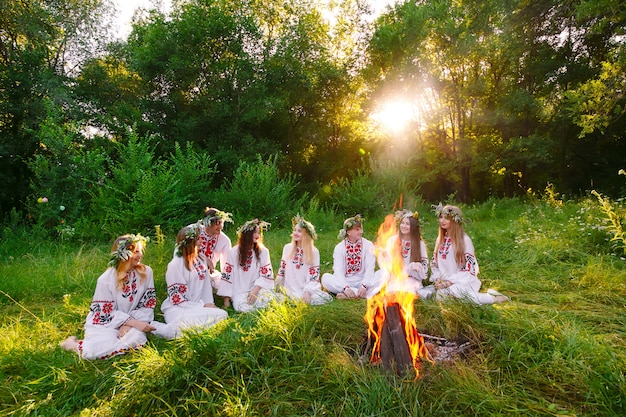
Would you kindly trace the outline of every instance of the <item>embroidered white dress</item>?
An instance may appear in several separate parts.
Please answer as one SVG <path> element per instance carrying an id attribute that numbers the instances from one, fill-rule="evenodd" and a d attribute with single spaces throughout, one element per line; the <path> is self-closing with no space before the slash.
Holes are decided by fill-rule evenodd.
<path id="1" fill-rule="evenodd" d="M 434 283 L 437 279 L 453 282 L 450 287 L 440 290 L 435 290 L 435 294 L 439 300 L 446 297 L 466 298 L 478 304 L 492 304 L 494 301 L 494 296 L 486 293 L 479 293 L 481 282 L 478 278 L 479 268 L 475 255 L 473 243 L 466 233 L 463 238 L 465 247 L 464 262 L 461 266 L 457 265 L 455 258 L 455 247 L 450 237 L 445 235 L 438 251 L 434 254 L 431 266 L 431 275 L 430 280 Z"/>
<path id="2" fill-rule="evenodd" d="M 424 290 L 423 281 L 426 279 L 428 270 L 428 258 L 426 245 L 424 241 L 420 239 L 420 250 L 421 258 L 419 262 L 422 269 L 418 271 L 411 267 L 411 241 L 403 239 L 401 243 L 401 253 L 404 264 L 404 272 L 408 278 L 405 282 L 395 281 L 389 281 L 389 276 L 388 272 L 382 269 L 376 270 L 377 280 L 381 283 L 387 283 L 389 287 L 385 290 L 389 292 L 400 291 L 406 291 L 416 293 L 423 297 L 428 297 L 431 291 Z M 390 248 L 397 244 L 399 237 L 395 235 L 390 237 L 387 244 Z"/>
<path id="3" fill-rule="evenodd" d="M 367 289 L 366 297 L 370 297 L 376 294 L 380 289 L 380 285 L 375 274 L 375 270 L 376 260 L 374 250 L 374 244 L 369 240 L 362 238 L 354 244 L 346 238 L 335 246 L 333 254 L 333 273 L 325 273 L 322 277 L 322 286 L 330 292 L 335 294 L 343 292 L 346 287 L 350 287 L 357 294 L 359 289 L 363 284 Z"/>
<path id="4" fill-rule="evenodd" d="M 200 254 L 189 271 L 185 266 L 183 258 L 175 255 L 168 265 L 166 273 L 167 297 L 162 303 L 161 307 L 167 326 L 154 326 L 158 328 L 154 333 L 160 336 L 168 338 L 180 337 L 183 330 L 194 327 L 209 327 L 227 318 L 228 315 L 226 311 L 216 307 L 205 307 L 204 304 L 214 304 L 212 283 L 207 265 L 204 256 Z"/>
<path id="5" fill-rule="evenodd" d="M 223 279 L 221 271 L 226 263 L 228 253 L 232 247 L 230 239 L 223 231 L 216 235 L 210 236 L 206 233 L 206 229 L 202 227 L 199 237 L 200 244 L 199 252 L 205 255 L 206 259 L 211 261 L 214 267 L 214 271 L 211 275 L 218 296 L 225 296 L 230 297 L 232 292 L 232 283 Z M 220 269 L 216 268 L 219 261 Z"/>
<path id="6" fill-rule="evenodd" d="M 298 247 L 292 259 L 288 259 L 293 247 L 293 243 L 289 243 L 284 246 L 279 270 L 277 274 L 277 280 L 284 289 L 288 297 L 302 301 L 305 292 L 310 292 L 311 296 L 310 305 L 319 305 L 332 301 L 332 297 L 326 292 L 322 290 L 320 279 L 320 257 L 318 248 L 313 248 L 313 264 L 305 264 L 303 257 L 303 249 Z"/>
<path id="7" fill-rule="evenodd" d="M 235 245 L 229 252 L 228 258 L 222 273 L 225 279 L 232 283 L 232 305 L 235 310 L 241 312 L 247 312 L 259 308 L 265 308 L 271 300 L 282 301 L 285 297 L 275 291 L 275 286 L 274 275 L 270 259 L 269 249 L 263 247 L 260 249 L 259 260 L 252 250 L 249 251 L 246 262 L 243 266 L 239 264 L 239 246 Z M 256 300 L 253 304 L 248 304 L 248 295 L 253 288 L 257 285 L 261 287 Z"/>
<path id="8" fill-rule="evenodd" d="M 145 266 L 146 278 L 142 281 L 138 272 L 134 269 L 128 273 L 128 279 L 122 290 L 116 286 L 117 274 L 115 268 L 110 267 L 98 278 L 96 287 L 84 328 L 85 332 L 84 339 L 78 341 L 78 351 L 80 356 L 85 359 L 104 359 L 125 353 L 130 350 L 139 348 L 146 344 L 147 338 L 145 333 L 135 328 L 131 328 L 123 337 L 118 338 L 118 329 L 131 318 L 149 323 L 153 321 L 156 298 L 152 270 L 149 266 Z"/>

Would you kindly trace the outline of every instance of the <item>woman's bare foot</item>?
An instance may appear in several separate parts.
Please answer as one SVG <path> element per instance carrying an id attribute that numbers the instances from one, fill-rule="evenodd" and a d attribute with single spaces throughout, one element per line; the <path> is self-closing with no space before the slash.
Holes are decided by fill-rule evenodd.
<path id="1" fill-rule="evenodd" d="M 344 290 L 344 294 L 345 294 L 347 298 L 352 299 L 358 298 L 358 296 L 356 292 L 352 289 L 351 288 L 347 288 L 345 289 Z"/>
<path id="2" fill-rule="evenodd" d="M 223 300 L 223 307 L 226 308 L 230 307 L 231 305 L 231 301 L 230 297 L 224 297 Z"/>
<path id="3" fill-rule="evenodd" d="M 70 336 L 58 345 L 62 348 L 69 351 L 73 351 L 77 352 L 78 350 L 78 341 L 76 337 L 77 336 Z"/>

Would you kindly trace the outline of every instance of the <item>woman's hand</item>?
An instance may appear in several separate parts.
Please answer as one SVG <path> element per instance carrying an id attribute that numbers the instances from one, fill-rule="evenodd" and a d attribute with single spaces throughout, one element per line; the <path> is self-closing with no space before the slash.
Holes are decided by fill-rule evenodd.
<path id="1" fill-rule="evenodd" d="M 127 324 L 123 324 L 118 330 L 117 338 L 121 338 L 126 335 L 131 328 L 133 327 Z"/>
<path id="2" fill-rule="evenodd" d="M 443 280 L 437 279 L 435 282 L 434 286 L 436 290 L 441 290 L 449 287 L 453 284 L 452 282 L 447 280 Z"/>
<path id="3" fill-rule="evenodd" d="M 213 303 L 207 303 L 203 305 L 205 306 L 203 307 L 208 308 L 216 308 L 216 305 Z"/>
<path id="4" fill-rule="evenodd" d="M 413 270 L 417 272 L 421 272 L 423 269 L 423 265 L 419 262 L 411 262 L 409 265 L 409 267 Z"/>
<path id="5" fill-rule="evenodd" d="M 118 332 L 118 337 L 121 337 L 129 331 L 132 326 L 141 332 L 148 333 L 153 331 L 157 329 L 150 324 L 150 323 L 134 319 L 128 319 L 120 328 Z M 119 334 L 123 331 L 122 335 Z M 123 332 L 124 328 L 128 328 L 124 330 Z"/>
<path id="6" fill-rule="evenodd" d="M 305 291 L 303 295 L 303 299 L 306 304 L 310 304 L 311 300 L 311 292 L 309 291 Z"/>
<path id="7" fill-rule="evenodd" d="M 361 285 L 358 290 L 357 295 L 358 298 L 365 298 L 368 289 L 365 285 Z"/>
<path id="8" fill-rule="evenodd" d="M 249 292 L 247 299 L 248 304 L 253 305 L 256 301 L 261 288 L 261 287 L 257 285 Z"/>

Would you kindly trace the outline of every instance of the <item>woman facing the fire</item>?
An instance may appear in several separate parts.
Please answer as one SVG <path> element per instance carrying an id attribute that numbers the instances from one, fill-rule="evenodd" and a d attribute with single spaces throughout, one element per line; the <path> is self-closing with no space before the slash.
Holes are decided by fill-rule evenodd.
<path id="1" fill-rule="evenodd" d="M 491 304 L 509 301 L 509 298 L 494 290 L 490 289 L 485 293 L 479 292 L 482 283 L 478 278 L 479 267 L 475 256 L 473 242 L 465 232 L 463 226 L 464 219 L 462 211 L 458 207 L 451 205 L 444 206 L 440 203 L 435 209 L 439 223 L 439 233 L 435 245 L 431 267 L 431 274 L 430 281 L 434 282 L 434 293 L 438 300 L 448 297 L 465 298 L 477 304 Z"/>
<path id="2" fill-rule="evenodd" d="M 325 273 L 322 277 L 322 286 L 331 293 L 335 294 L 337 299 L 343 300 L 348 299 L 369 298 L 378 293 L 381 288 L 375 274 L 376 256 L 374 252 L 374 244 L 363 237 L 363 230 L 362 223 L 364 219 L 358 214 L 345 220 L 339 234 L 341 242 L 335 246 L 333 254 L 333 273 Z"/>
<path id="3" fill-rule="evenodd" d="M 396 281 L 390 280 L 389 273 L 384 269 L 380 269 L 376 272 L 379 282 L 387 284 L 386 292 L 403 291 L 407 291 L 418 294 L 423 298 L 428 298 L 434 290 L 433 286 L 423 287 L 423 281 L 427 279 L 428 267 L 428 257 L 426 245 L 421 235 L 419 216 L 418 212 L 414 212 L 404 209 L 395 212 L 395 221 L 398 226 L 398 231 L 397 235 L 392 235 L 387 243 L 388 252 L 393 253 L 401 254 L 404 268 L 404 273 L 408 279 L 400 281 Z"/>
<path id="4" fill-rule="evenodd" d="M 280 266 L 276 279 L 289 298 L 297 300 L 302 300 L 309 305 L 319 305 L 332 301 L 332 297 L 322 289 L 320 281 L 320 256 L 319 251 L 314 245 L 317 235 L 313 224 L 306 220 L 298 214 L 292 220 L 293 229 L 291 235 L 292 239 L 290 243 L 286 244 L 283 249 Z"/>

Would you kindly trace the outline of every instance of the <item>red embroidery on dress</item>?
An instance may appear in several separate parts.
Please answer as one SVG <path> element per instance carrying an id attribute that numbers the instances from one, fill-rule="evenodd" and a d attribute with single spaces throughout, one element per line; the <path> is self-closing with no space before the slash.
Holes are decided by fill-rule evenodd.
<path id="1" fill-rule="evenodd" d="M 438 252 L 441 258 L 441 259 L 445 260 L 450 250 L 452 245 L 451 238 L 448 236 L 446 236 L 441 244 Z"/>
<path id="2" fill-rule="evenodd" d="M 410 254 L 411 248 L 411 241 L 407 240 L 402 240 L 402 254 L 403 258 L 407 258 Z"/>
<path id="3" fill-rule="evenodd" d="M 319 266 L 314 266 L 316 267 L 310 267 L 309 270 L 308 275 L 309 273 L 309 281 L 317 281 L 319 280 L 320 268 Z"/>
<path id="4" fill-rule="evenodd" d="M 268 264 L 261 267 L 260 266 L 259 272 L 261 277 L 264 278 L 268 279 L 273 280 L 273 271 L 271 265 Z"/>
<path id="5" fill-rule="evenodd" d="M 295 255 L 292 261 L 292 263 L 296 266 L 294 267 L 298 270 L 302 267 L 303 263 L 303 249 L 299 247 L 298 247 L 296 251 Z"/>
<path id="6" fill-rule="evenodd" d="M 219 235 L 208 236 L 204 230 L 203 230 L 200 236 L 200 252 L 205 254 L 209 260 L 211 259 L 213 252 L 214 254 L 215 249 L 219 236 Z"/>
<path id="7" fill-rule="evenodd" d="M 126 282 L 124 286 L 121 294 L 123 298 L 128 298 L 129 302 L 134 302 L 134 296 L 137 292 L 137 278 L 138 274 L 134 269 L 127 273 Z"/>
<path id="8" fill-rule="evenodd" d="M 286 266 L 286 261 L 282 259 L 281 260 L 281 261 L 278 273 L 277 275 L 284 278 L 285 274 Z"/>
<path id="9" fill-rule="evenodd" d="M 248 252 L 248 254 L 245 265 L 242 265 L 243 271 L 246 272 L 250 269 L 252 262 L 253 252 L 251 248 Z"/>
<path id="10" fill-rule="evenodd" d="M 345 240 L 346 254 L 346 262 L 347 266 L 346 271 L 346 275 L 350 275 L 358 273 L 361 269 L 362 259 L 362 241 L 360 240 L 356 243 L 352 243 L 347 239 Z"/>
<path id="11" fill-rule="evenodd" d="M 186 285 L 178 283 L 172 285 L 168 287 L 168 295 L 174 305 L 178 305 L 182 303 L 187 301 L 187 297 L 185 295 L 188 289 Z"/>
<path id="12" fill-rule="evenodd" d="M 206 264 L 198 259 L 196 259 L 193 264 L 194 268 L 196 271 L 198 275 L 199 280 L 202 281 L 206 278 L 206 274 L 207 270 Z"/>

